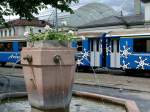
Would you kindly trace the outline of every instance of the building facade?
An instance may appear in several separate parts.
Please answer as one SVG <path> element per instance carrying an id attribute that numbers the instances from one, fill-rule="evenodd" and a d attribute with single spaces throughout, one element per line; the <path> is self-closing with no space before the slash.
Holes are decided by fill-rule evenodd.
<path id="1" fill-rule="evenodd" d="M 24 33 L 27 32 L 31 32 L 36 33 L 44 31 L 44 27 L 47 25 L 49 25 L 51 28 L 51 25 L 47 22 L 42 20 L 34 19 L 29 21 L 25 19 L 19 19 L 11 21 L 10 21 L 6 23 L 6 26 L 1 26 L 0 29 L 0 39 L 17 39 L 24 38 Z"/>

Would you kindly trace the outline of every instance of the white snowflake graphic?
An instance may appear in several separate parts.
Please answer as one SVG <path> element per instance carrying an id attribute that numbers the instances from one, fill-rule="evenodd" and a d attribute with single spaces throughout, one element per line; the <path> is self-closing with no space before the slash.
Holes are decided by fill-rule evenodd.
<path id="1" fill-rule="evenodd" d="M 108 56 L 111 52 L 111 46 L 107 46 L 106 49 L 106 55 Z"/>
<path id="2" fill-rule="evenodd" d="M 132 49 L 128 47 L 128 42 L 126 40 L 126 44 L 127 45 L 123 46 L 123 50 L 120 50 L 122 58 L 123 57 L 128 58 L 128 56 L 132 54 L 132 53 L 128 51 Z"/>
<path id="3" fill-rule="evenodd" d="M 131 64 L 129 63 L 127 63 L 126 65 L 125 60 L 121 61 L 123 62 L 123 66 L 122 64 L 123 69 L 128 69 L 130 67 L 127 67 Z"/>
<path id="4" fill-rule="evenodd" d="M 107 38 L 106 40 L 106 55 L 108 56 L 111 52 L 111 45 L 109 45 L 109 42 Z"/>
<path id="5" fill-rule="evenodd" d="M 87 49 L 84 49 L 83 52 L 82 52 L 78 54 L 82 56 L 81 57 L 80 59 L 77 59 L 76 64 L 79 65 L 83 65 L 85 64 L 81 61 L 86 60 L 88 62 L 89 62 L 88 58 L 89 56 L 89 52 L 85 50 Z"/>
<path id="6" fill-rule="evenodd" d="M 82 51 L 82 59 L 84 59 L 88 60 L 89 53 L 88 50 L 87 52 L 85 48 L 83 53 Z"/>
<path id="7" fill-rule="evenodd" d="M 76 63 L 77 65 L 81 65 L 82 64 L 83 65 L 82 59 L 77 59 Z"/>
<path id="8" fill-rule="evenodd" d="M 147 62 L 147 58 L 143 59 L 141 58 L 143 57 L 139 57 L 139 61 L 133 61 L 138 64 L 136 68 L 136 69 L 140 69 L 140 68 L 144 70 L 144 66 L 150 66 L 150 64 L 145 62 L 146 60 Z"/>

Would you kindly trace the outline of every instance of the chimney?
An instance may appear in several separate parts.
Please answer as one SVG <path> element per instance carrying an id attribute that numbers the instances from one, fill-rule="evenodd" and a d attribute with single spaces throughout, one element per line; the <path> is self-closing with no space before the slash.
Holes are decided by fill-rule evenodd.
<path id="1" fill-rule="evenodd" d="M 140 15 L 141 13 L 141 0 L 134 0 L 134 7 L 135 13 L 136 15 Z"/>
<path id="2" fill-rule="evenodd" d="M 145 20 L 145 24 L 148 24 L 149 26 L 150 22 L 150 1 L 148 0 L 141 0 L 144 4 L 144 10 Z"/>

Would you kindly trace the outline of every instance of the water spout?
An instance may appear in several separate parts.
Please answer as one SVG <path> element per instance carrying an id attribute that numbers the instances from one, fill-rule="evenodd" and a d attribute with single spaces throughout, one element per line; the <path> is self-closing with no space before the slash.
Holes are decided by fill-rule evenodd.
<path id="1" fill-rule="evenodd" d="M 23 59 L 28 61 L 28 63 L 31 63 L 32 61 L 32 56 L 28 55 L 27 54 L 24 58 L 23 56 Z"/>
<path id="2" fill-rule="evenodd" d="M 56 64 L 60 64 L 61 66 L 61 62 L 62 60 L 60 55 L 55 55 L 53 59 L 53 60 L 55 63 Z"/>

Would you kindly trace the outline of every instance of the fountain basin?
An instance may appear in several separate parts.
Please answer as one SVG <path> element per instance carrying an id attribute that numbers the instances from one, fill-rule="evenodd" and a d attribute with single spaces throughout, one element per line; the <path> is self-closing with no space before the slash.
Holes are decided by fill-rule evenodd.
<path id="1" fill-rule="evenodd" d="M 18 112 L 140 112 L 136 105 L 133 101 L 117 98 L 107 96 L 96 94 L 84 92 L 75 91 L 74 93 L 73 91 L 73 97 L 70 106 L 70 111 L 64 111 L 58 110 L 48 111 L 40 110 L 36 108 L 31 108 L 28 101 L 27 100 L 27 93 L 16 93 L 2 94 L 0 97 L 0 98 L 2 102 L 0 106 L 0 111 L 4 110 L 2 109 L 5 109 L 5 112 L 11 112 L 9 111 Z"/>

